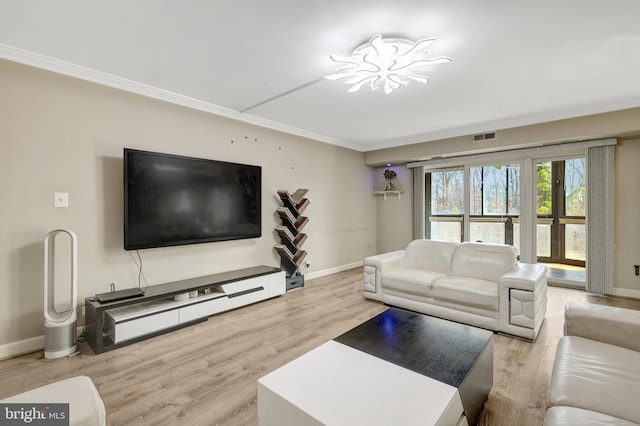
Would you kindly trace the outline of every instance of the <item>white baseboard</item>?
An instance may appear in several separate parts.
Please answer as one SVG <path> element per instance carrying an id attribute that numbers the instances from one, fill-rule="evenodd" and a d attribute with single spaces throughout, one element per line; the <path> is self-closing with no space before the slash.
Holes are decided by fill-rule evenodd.
<path id="1" fill-rule="evenodd" d="M 627 289 L 614 287 L 613 290 L 613 295 L 623 297 L 636 299 L 640 299 L 640 290 Z"/>
<path id="2" fill-rule="evenodd" d="M 24 354 L 33 352 L 44 349 L 44 335 L 39 336 L 23 340 L 2 345 L 0 345 L 0 360 L 2 360 Z"/>
<path id="3" fill-rule="evenodd" d="M 6 359 L 15 357 L 21 355 L 38 351 L 43 351 L 45 346 L 44 335 L 39 336 L 23 340 L 2 345 L 0 345 L 0 361 Z M 77 336 L 81 336 L 84 331 L 83 326 L 77 326 Z"/>
<path id="4" fill-rule="evenodd" d="M 354 268 L 363 266 L 363 260 L 348 264 L 335 267 L 319 271 L 304 274 L 306 279 L 313 279 L 322 277 Z"/>

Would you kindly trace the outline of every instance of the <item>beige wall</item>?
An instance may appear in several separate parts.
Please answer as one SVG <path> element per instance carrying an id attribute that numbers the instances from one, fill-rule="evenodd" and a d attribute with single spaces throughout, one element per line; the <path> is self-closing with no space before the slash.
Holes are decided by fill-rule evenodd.
<path id="1" fill-rule="evenodd" d="M 272 229 L 279 223 L 273 210 L 280 205 L 275 190 L 309 188 L 310 207 L 304 212 L 311 219 L 304 231 L 310 236 L 305 245 L 311 265 L 308 273 L 317 273 L 357 262 L 376 251 L 376 201 L 373 195 L 374 171 L 364 165 L 362 153 L 250 125 L 5 61 L 0 61 L 0 186 L 2 219 L 0 225 L 0 346 L 43 335 L 43 237 L 55 228 L 69 228 L 77 234 L 79 247 L 79 303 L 83 303 L 84 297 L 108 290 L 111 281 L 120 289 L 137 284 L 137 268 L 129 254 L 123 250 L 122 221 L 122 148 L 127 147 L 258 165 L 263 167 L 263 237 L 255 239 L 141 250 L 145 276 L 151 284 L 263 264 L 279 266 L 279 258 L 271 247 L 278 241 Z M 53 208 L 54 191 L 69 192 L 69 208 Z"/>
<path id="2" fill-rule="evenodd" d="M 388 168 L 396 172 L 397 178 L 393 180 L 396 189 L 402 192 L 399 197 L 396 195 L 387 195 L 386 199 L 381 195 L 377 195 L 377 253 L 384 253 L 404 249 L 413 238 L 412 203 L 411 170 L 403 166 L 387 166 L 375 169 L 375 180 L 376 190 L 381 191 L 385 188 L 386 182 L 384 175 L 384 170 Z"/>
<path id="3" fill-rule="evenodd" d="M 615 272 L 614 281 L 616 287 L 620 290 L 620 294 L 632 297 L 640 297 L 640 276 L 635 276 L 633 265 L 640 265 L 640 138 L 620 140 L 616 147 L 615 162 L 616 171 L 615 178 L 615 228 L 614 251 Z"/>

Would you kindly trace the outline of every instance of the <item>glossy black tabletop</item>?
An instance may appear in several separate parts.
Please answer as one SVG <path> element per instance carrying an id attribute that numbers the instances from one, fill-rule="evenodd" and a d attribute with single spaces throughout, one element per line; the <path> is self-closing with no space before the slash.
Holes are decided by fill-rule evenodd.
<path id="1" fill-rule="evenodd" d="M 391 308 L 333 340 L 374 356 L 455 387 L 460 386 L 482 352 L 490 342 L 493 332 L 483 329 L 397 308 Z"/>

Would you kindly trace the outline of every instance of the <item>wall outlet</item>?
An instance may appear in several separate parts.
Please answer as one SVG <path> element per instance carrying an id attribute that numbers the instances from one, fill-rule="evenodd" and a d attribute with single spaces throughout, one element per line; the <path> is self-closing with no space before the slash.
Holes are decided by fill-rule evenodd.
<path id="1" fill-rule="evenodd" d="M 635 266 L 634 264 L 634 275 L 635 279 L 640 279 L 640 265 L 636 264 Z"/>
<path id="2" fill-rule="evenodd" d="M 54 207 L 68 208 L 68 193 L 64 192 L 54 192 Z"/>

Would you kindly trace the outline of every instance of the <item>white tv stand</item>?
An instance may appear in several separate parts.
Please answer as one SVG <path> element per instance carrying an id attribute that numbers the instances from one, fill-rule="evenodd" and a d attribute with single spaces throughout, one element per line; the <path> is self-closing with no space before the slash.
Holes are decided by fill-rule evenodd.
<path id="1" fill-rule="evenodd" d="M 96 354 L 107 351 L 161 334 L 207 320 L 209 316 L 284 294 L 286 290 L 285 272 L 277 268 L 265 266 L 255 267 L 146 287 L 143 296 L 105 303 L 101 303 L 94 297 L 85 298 L 85 310 L 87 341 Z M 196 291 L 198 297 L 189 297 L 189 293 L 195 296 Z"/>

